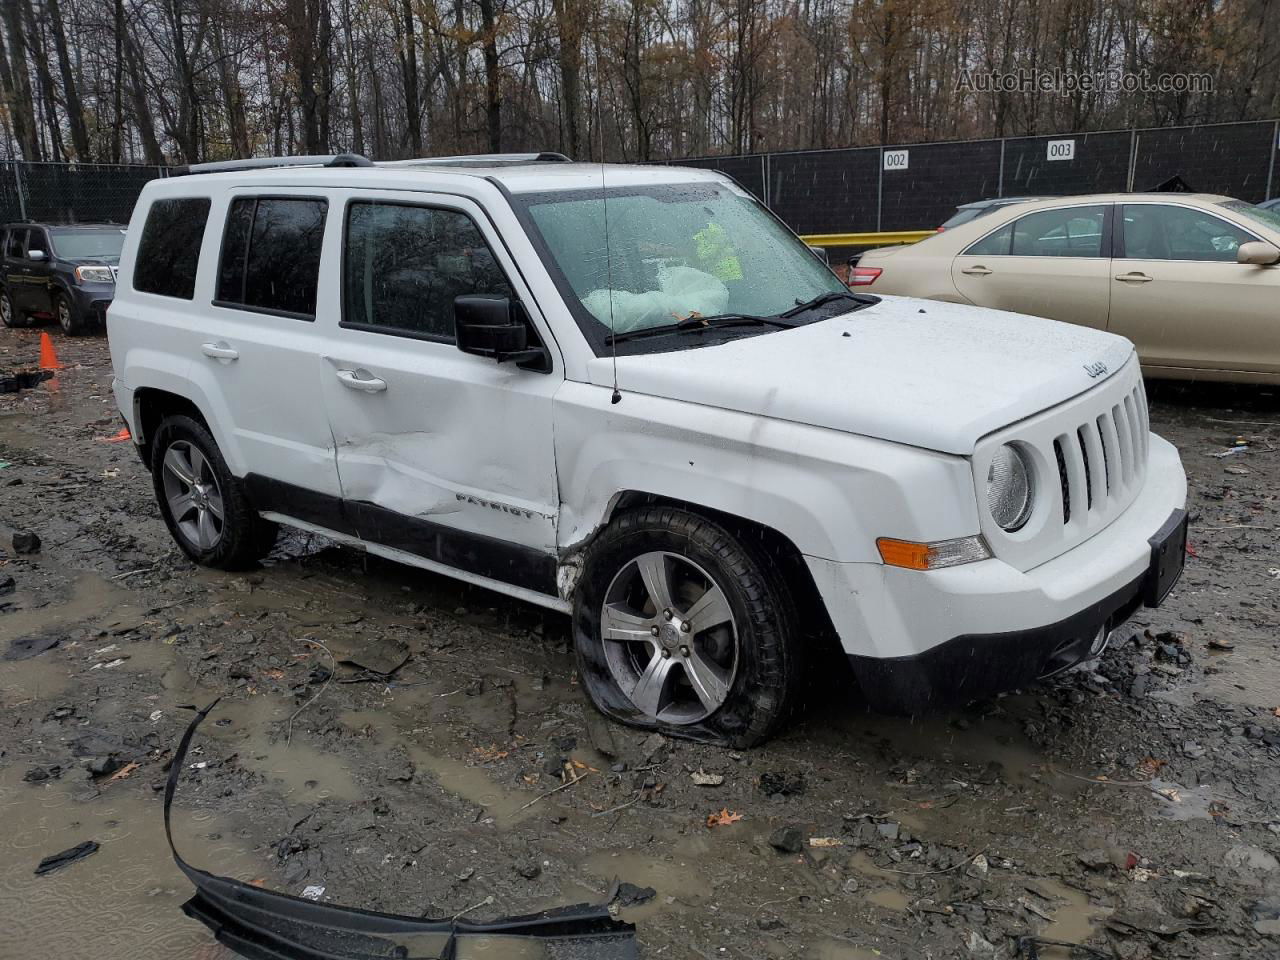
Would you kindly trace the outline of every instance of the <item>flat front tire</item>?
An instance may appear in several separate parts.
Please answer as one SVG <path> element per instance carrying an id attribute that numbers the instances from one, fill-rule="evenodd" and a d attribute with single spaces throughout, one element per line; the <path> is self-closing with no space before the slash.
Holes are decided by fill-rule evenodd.
<path id="1" fill-rule="evenodd" d="M 793 599 L 784 578 L 759 546 L 709 518 L 677 507 L 657 506 L 633 510 L 616 517 L 586 550 L 583 577 L 575 598 L 573 629 L 578 665 L 588 694 L 603 714 L 628 724 L 672 735 L 742 748 L 759 744 L 781 728 L 798 704 L 802 680 L 800 637 Z"/>
<path id="2" fill-rule="evenodd" d="M 174 540 L 190 559 L 201 565 L 228 570 L 243 569 L 253 565 L 272 548 L 278 526 L 259 517 L 250 504 L 239 479 L 232 475 L 214 440 L 204 425 L 189 417 L 178 415 L 164 419 L 154 434 L 151 467 L 160 512 Z"/>

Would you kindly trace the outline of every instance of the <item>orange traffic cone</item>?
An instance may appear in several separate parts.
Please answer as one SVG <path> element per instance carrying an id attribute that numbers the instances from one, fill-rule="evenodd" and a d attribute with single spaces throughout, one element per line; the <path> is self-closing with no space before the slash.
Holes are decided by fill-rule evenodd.
<path id="1" fill-rule="evenodd" d="M 40 360 L 39 365 L 41 370 L 57 370 L 61 369 L 52 340 L 47 332 L 41 333 L 40 356 Z"/>

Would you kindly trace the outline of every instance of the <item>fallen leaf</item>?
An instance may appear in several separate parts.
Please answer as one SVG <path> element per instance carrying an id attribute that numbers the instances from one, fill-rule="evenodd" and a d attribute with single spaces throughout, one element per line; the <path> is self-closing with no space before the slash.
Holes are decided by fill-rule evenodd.
<path id="1" fill-rule="evenodd" d="M 272 679 L 279 680 L 284 679 L 285 675 L 284 671 L 279 669 L 269 669 L 264 671 L 264 676 Z"/>
<path id="2" fill-rule="evenodd" d="M 717 813 L 712 813 L 707 816 L 705 825 L 709 828 L 728 825 L 743 820 L 743 815 L 735 812 L 728 811 L 726 807 Z"/>
<path id="3" fill-rule="evenodd" d="M 722 785 L 725 779 L 723 775 L 714 773 L 707 773 L 700 769 L 691 773 L 691 779 L 694 785 L 708 787 L 713 787 Z"/>
<path id="4" fill-rule="evenodd" d="M 1151 756 L 1147 756 L 1139 765 L 1140 771 L 1149 777 L 1153 776 L 1160 771 L 1160 769 L 1166 765 L 1167 761 L 1155 758 Z"/>
<path id="5" fill-rule="evenodd" d="M 137 762 L 131 762 L 126 764 L 110 776 L 106 782 L 109 783 L 124 779 L 129 776 L 142 765 Z"/>

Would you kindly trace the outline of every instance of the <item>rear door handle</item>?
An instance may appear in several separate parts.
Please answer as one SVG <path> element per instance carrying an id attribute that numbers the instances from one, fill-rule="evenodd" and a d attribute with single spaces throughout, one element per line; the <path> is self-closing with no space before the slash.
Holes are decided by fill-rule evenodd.
<path id="1" fill-rule="evenodd" d="M 1114 276 L 1117 281 L 1132 283 L 1142 283 L 1151 282 L 1153 278 L 1140 272 L 1130 272 L 1130 273 Z"/>
<path id="2" fill-rule="evenodd" d="M 201 347 L 202 353 L 206 356 L 214 359 L 231 361 L 238 359 L 239 352 L 224 342 L 213 342 L 203 343 Z"/>
<path id="3" fill-rule="evenodd" d="M 388 386 L 385 380 L 374 377 L 365 370 L 358 370 L 340 369 L 335 372 L 337 377 L 347 388 L 368 393 L 385 392 Z"/>
<path id="4" fill-rule="evenodd" d="M 982 276 L 990 275 L 993 271 L 984 266 L 978 265 L 976 266 L 962 268 L 961 272 L 967 275 Z"/>

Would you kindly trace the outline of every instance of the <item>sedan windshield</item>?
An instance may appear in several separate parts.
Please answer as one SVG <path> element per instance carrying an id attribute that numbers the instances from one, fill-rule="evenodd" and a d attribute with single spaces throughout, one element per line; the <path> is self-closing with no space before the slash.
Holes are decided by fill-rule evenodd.
<path id="1" fill-rule="evenodd" d="M 1222 207 L 1246 219 L 1275 231 L 1280 231 L 1280 210 L 1266 209 L 1238 200 L 1230 200 L 1219 203 Z"/>
<path id="2" fill-rule="evenodd" d="M 124 240 L 124 228 L 89 229 L 63 228 L 50 229 L 52 242 L 58 256 L 65 259 L 89 259 L 94 258 L 115 259 L 119 257 Z"/>
<path id="3" fill-rule="evenodd" d="M 678 346 L 682 347 L 769 332 L 791 324 L 748 323 L 699 325 L 697 319 L 726 317 L 771 318 L 828 293 L 849 293 L 831 270 L 746 192 L 728 183 L 697 182 L 516 195 L 542 242 L 547 265 L 597 354 L 603 354 L 613 342 L 609 336 L 693 321 L 681 329 L 708 331 Z M 820 318 L 816 315 L 805 315 L 801 323 Z M 664 339 L 663 349 L 675 346 Z"/>

